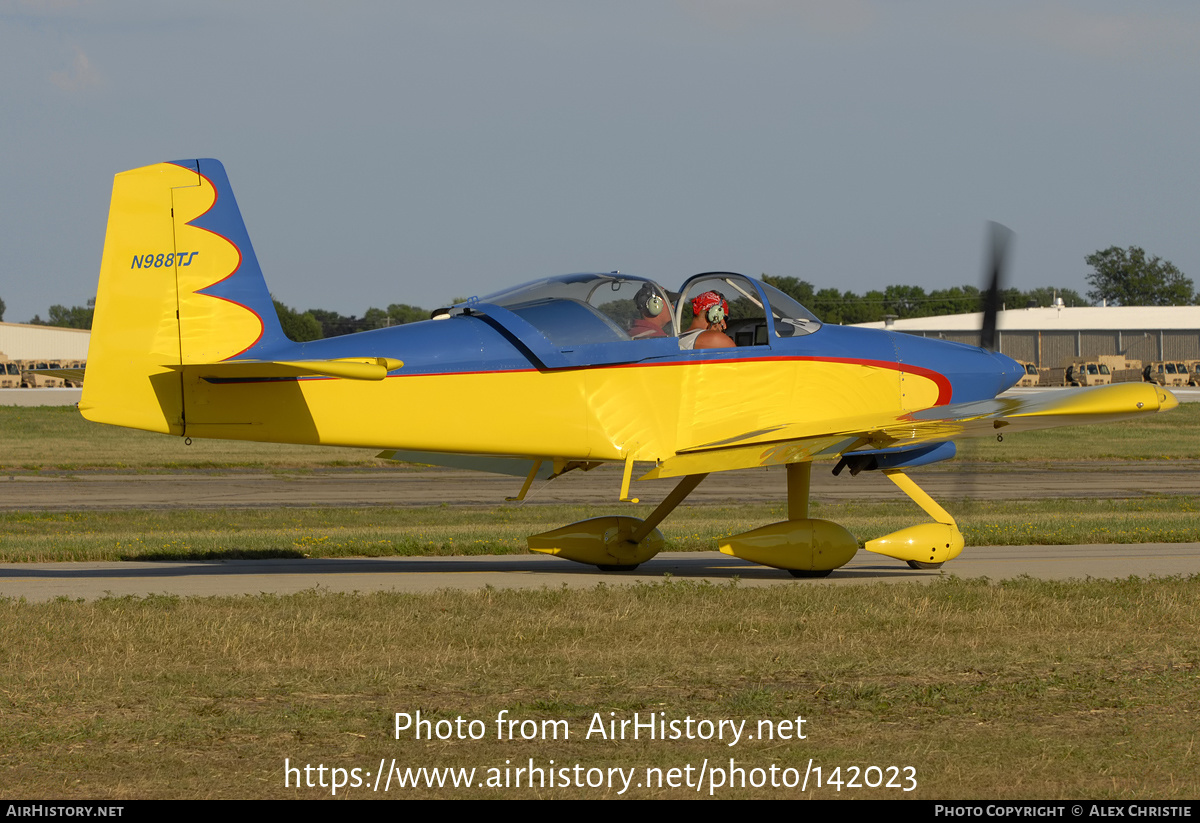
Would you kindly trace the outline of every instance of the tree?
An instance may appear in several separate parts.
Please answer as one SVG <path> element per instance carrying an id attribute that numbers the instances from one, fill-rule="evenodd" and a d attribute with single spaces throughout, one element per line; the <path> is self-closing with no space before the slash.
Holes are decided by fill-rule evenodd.
<path id="1" fill-rule="evenodd" d="M 940 289 L 936 289 L 930 292 L 922 310 L 924 316 L 952 315 L 972 312 L 981 310 L 981 297 L 978 287 L 966 285 Z"/>
<path id="2" fill-rule="evenodd" d="M 1095 270 L 1086 277 L 1093 289 L 1088 292 L 1088 297 L 1094 302 L 1104 301 L 1123 306 L 1190 305 L 1195 299 L 1193 281 L 1185 276 L 1171 263 L 1156 256 L 1149 258 L 1143 248 L 1132 246 L 1125 250 L 1114 246 L 1086 257 L 1084 261 Z"/>
<path id="3" fill-rule="evenodd" d="M 1085 306 L 1088 302 L 1077 292 L 1071 289 L 1052 287 L 1043 287 L 1033 289 L 1026 293 L 1026 302 L 1034 301 L 1038 307 L 1048 307 L 1053 306 L 1056 297 L 1062 299 L 1064 306 L 1069 307 Z"/>
<path id="4" fill-rule="evenodd" d="M 397 325 L 426 320 L 431 316 L 428 310 L 407 304 L 389 304 L 387 311 L 388 315 L 393 325 Z"/>
<path id="5" fill-rule="evenodd" d="M 777 277 L 768 275 L 764 273 L 761 279 L 766 283 L 773 286 L 796 300 L 806 307 L 812 304 L 815 296 L 813 284 L 793 277 Z"/>
<path id="6" fill-rule="evenodd" d="M 376 329 L 429 319 L 430 314 L 427 310 L 406 304 L 390 304 L 386 311 L 376 307 L 369 307 L 362 318 L 353 315 L 345 316 L 337 312 L 323 309 L 309 309 L 306 314 L 311 315 L 321 328 L 323 338 L 330 338 L 362 331 Z"/>
<path id="7" fill-rule="evenodd" d="M 303 342 L 322 339 L 322 326 L 310 311 L 302 314 L 272 298 L 280 323 L 285 335 L 290 339 L 296 342 Z"/>
<path id="8" fill-rule="evenodd" d="M 365 312 L 359 326 L 363 330 L 372 330 L 386 327 L 390 325 L 390 319 L 387 312 L 381 309 L 375 307 L 371 307 Z"/>
<path id="9" fill-rule="evenodd" d="M 335 311 L 320 309 L 309 309 L 306 313 L 312 315 L 318 322 L 322 329 L 322 338 L 330 338 L 350 333 L 359 330 L 353 326 L 358 323 L 357 318 L 343 316 Z"/>
<path id="10" fill-rule="evenodd" d="M 927 300 L 927 295 L 922 287 L 896 284 L 888 286 L 884 291 L 883 313 L 896 315 L 901 318 L 921 316 L 923 305 Z"/>
<path id="11" fill-rule="evenodd" d="M 819 319 L 826 323 L 835 324 L 840 324 L 844 322 L 843 309 L 845 301 L 841 292 L 835 288 L 824 288 L 815 293 L 812 302 L 805 305 L 816 314 Z"/>
<path id="12" fill-rule="evenodd" d="M 0 321 L 2 321 L 4 312 L 6 308 L 4 302 L 1 298 L 0 301 Z"/>
<path id="13" fill-rule="evenodd" d="M 44 320 L 37 314 L 29 322 L 33 325 L 37 325 L 84 329 L 91 329 L 94 311 L 92 307 L 73 306 L 69 308 L 58 304 L 51 306 L 48 313 L 48 319 Z"/>
<path id="14" fill-rule="evenodd" d="M 853 292 L 847 291 L 843 294 L 844 304 L 842 311 L 842 322 L 846 324 L 852 324 L 883 321 L 885 317 L 884 305 L 885 293 L 878 290 L 867 291 L 861 298 Z"/>

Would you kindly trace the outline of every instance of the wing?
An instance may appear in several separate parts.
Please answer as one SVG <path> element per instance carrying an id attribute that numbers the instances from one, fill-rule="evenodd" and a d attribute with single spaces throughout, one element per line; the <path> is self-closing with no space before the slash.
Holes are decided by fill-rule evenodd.
<path id="1" fill-rule="evenodd" d="M 1072 425 L 1108 422 L 1176 408 L 1178 402 L 1174 395 L 1158 385 L 1142 383 L 1125 383 L 1090 388 L 1054 390 L 1030 396 L 1000 397 L 990 400 L 934 407 L 885 422 L 862 426 L 840 425 L 825 431 L 812 431 L 812 427 L 785 426 L 767 431 L 757 431 L 680 451 L 640 478 L 649 479 L 785 464 L 844 454 L 911 451 L 922 456 L 933 451 L 924 447 L 961 438 Z M 952 455 L 944 451 L 938 459 Z"/>

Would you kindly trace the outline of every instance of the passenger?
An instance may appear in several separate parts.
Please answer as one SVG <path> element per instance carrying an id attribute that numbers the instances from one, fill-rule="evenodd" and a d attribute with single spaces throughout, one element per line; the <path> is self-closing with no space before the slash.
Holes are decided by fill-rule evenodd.
<path id="1" fill-rule="evenodd" d="M 635 295 L 634 302 L 641 316 L 630 325 L 629 334 L 634 339 L 643 339 L 668 336 L 664 328 L 671 318 L 671 307 L 665 302 L 658 289 L 652 283 L 645 283 Z"/>
<path id="2" fill-rule="evenodd" d="M 685 349 L 728 348 L 737 345 L 724 333 L 729 310 L 728 303 L 722 294 L 715 291 L 706 291 L 692 300 L 693 320 L 688 330 L 680 335 L 680 348 Z"/>

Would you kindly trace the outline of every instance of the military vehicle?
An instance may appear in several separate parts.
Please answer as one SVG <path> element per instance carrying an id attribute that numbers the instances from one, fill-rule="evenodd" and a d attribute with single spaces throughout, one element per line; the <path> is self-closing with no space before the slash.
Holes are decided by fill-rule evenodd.
<path id="1" fill-rule="evenodd" d="M 17 388 L 21 387 L 21 371 L 18 363 L 10 360 L 2 354 L 0 354 L 0 388 Z"/>
<path id="2" fill-rule="evenodd" d="M 1080 363 L 1075 363 L 1067 367 L 1065 379 L 1069 386 L 1089 386 L 1106 385 L 1112 383 L 1111 370 L 1107 364 L 1096 361 L 1087 361 Z"/>
<path id="3" fill-rule="evenodd" d="M 1184 363 L 1176 361 L 1153 361 L 1144 367 L 1143 378 L 1145 382 L 1155 383 L 1164 387 L 1188 385 L 1192 377 Z"/>
<path id="4" fill-rule="evenodd" d="M 1024 376 L 1020 379 L 1016 385 L 1018 387 L 1031 387 L 1038 386 L 1040 382 L 1040 374 L 1036 365 L 1031 362 L 1018 360 L 1017 362 L 1022 366 L 1025 372 Z"/>

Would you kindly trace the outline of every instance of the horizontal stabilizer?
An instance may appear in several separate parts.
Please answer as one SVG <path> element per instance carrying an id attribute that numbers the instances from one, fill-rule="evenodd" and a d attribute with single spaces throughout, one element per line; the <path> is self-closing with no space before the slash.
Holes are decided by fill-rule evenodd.
<path id="1" fill-rule="evenodd" d="M 59 369 L 36 369 L 24 370 L 28 373 L 42 376 L 59 378 L 74 382 L 82 382 L 84 378 L 85 369 L 81 368 L 61 368 Z"/>
<path id="2" fill-rule="evenodd" d="M 376 357 L 372 358 L 345 358 L 326 360 L 286 361 L 235 361 L 205 364 L 192 364 L 181 367 L 211 382 L 241 382 L 310 376 L 334 377 L 356 380 L 379 381 L 384 379 L 388 373 L 402 367 L 404 362 L 391 358 Z"/>

